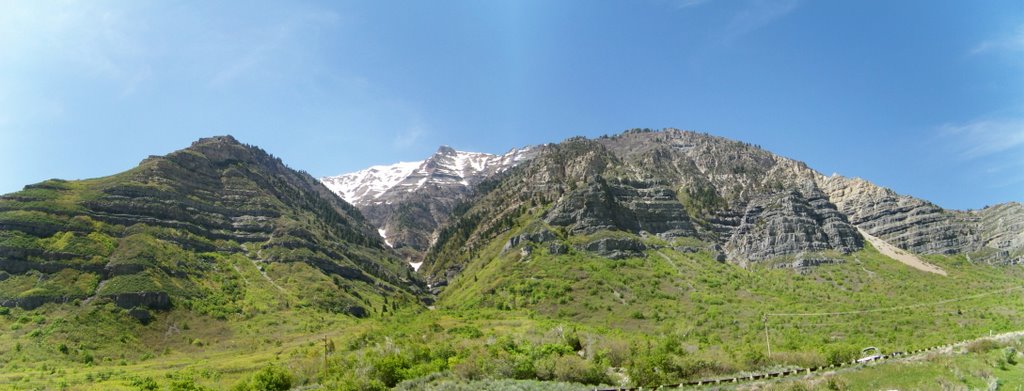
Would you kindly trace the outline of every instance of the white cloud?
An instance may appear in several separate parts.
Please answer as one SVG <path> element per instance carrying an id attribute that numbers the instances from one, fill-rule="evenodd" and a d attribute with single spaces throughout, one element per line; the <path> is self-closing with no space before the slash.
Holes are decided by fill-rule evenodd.
<path id="1" fill-rule="evenodd" d="M 983 41 L 970 50 L 970 54 L 974 55 L 992 52 L 1017 52 L 1024 51 L 1024 26 L 1019 26 L 1012 34 L 996 39 Z"/>
<path id="2" fill-rule="evenodd" d="M 1024 147 L 1024 118 L 1010 118 L 1008 119 L 981 119 L 962 124 L 946 124 L 941 127 L 941 134 L 952 139 L 958 154 L 961 158 L 970 160 L 989 156 Z"/>
<path id="3" fill-rule="evenodd" d="M 800 5 L 800 0 L 751 0 L 748 5 L 737 14 L 725 28 L 723 37 L 723 41 L 728 42 L 761 28 L 787 15 L 796 9 Z"/>

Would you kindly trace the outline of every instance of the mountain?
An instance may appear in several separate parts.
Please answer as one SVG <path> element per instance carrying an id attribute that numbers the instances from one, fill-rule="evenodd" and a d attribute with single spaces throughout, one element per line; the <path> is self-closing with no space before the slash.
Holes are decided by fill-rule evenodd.
<path id="1" fill-rule="evenodd" d="M 487 178 L 503 172 L 516 165 L 528 160 L 538 152 L 539 148 L 533 147 L 512 150 L 502 155 L 459 151 L 447 146 L 442 146 L 431 156 L 423 161 L 398 163 L 390 166 L 375 166 L 353 173 L 321 178 L 321 182 L 334 192 L 357 207 L 377 229 L 388 245 L 402 252 L 418 268 L 422 254 L 432 242 L 435 231 L 447 221 L 455 206 L 472 194 L 478 184 Z"/>
<path id="2" fill-rule="evenodd" d="M 1024 210 L 1019 203 L 1004 204 L 977 211 L 946 211 L 929 202 L 898 194 L 860 179 L 821 175 L 803 163 L 773 154 L 753 145 L 698 133 L 670 129 L 663 131 L 636 130 L 594 140 L 575 138 L 544 148 L 533 159 L 513 169 L 487 186 L 443 231 L 426 256 L 425 273 L 434 286 L 444 285 L 481 256 L 484 260 L 497 254 L 480 255 L 499 241 L 503 252 L 542 248 L 552 255 L 581 251 L 611 258 L 626 258 L 643 254 L 645 249 L 661 247 L 710 252 L 717 259 L 745 266 L 757 264 L 798 267 L 833 262 L 864 247 L 866 235 L 915 254 L 965 254 L 975 260 L 1002 264 L 1021 262 Z"/>
<path id="3" fill-rule="evenodd" d="M 0 364 L 0 384 L 12 389 L 285 389 L 289 387 L 335 389 L 578 389 L 644 387 L 851 363 L 865 345 L 889 352 L 907 352 L 1024 328 L 1021 255 L 1024 207 L 1014 202 L 968 211 L 951 210 L 853 178 L 823 175 L 804 164 L 745 143 L 690 131 L 640 129 L 595 139 L 573 138 L 500 156 L 464 153 L 445 148 L 422 162 L 372 168 L 334 181 L 330 187 L 257 148 L 228 137 L 203 138 L 184 150 L 144 160 L 138 167 L 109 177 L 76 181 L 48 180 L 0 197 Z M 1014 377 L 1010 345 L 974 345 L 980 368 L 947 367 L 948 380 L 970 371 L 969 384 L 978 387 Z M 797 388 L 905 388 L 910 386 L 862 376 L 861 365 L 847 365 L 842 374 L 791 377 Z M 948 386 L 930 370 L 911 386 L 928 389 Z M 335 191 L 356 199 L 349 205 Z M 424 262 L 417 272 L 406 262 Z"/>
<path id="4" fill-rule="evenodd" d="M 246 292 L 243 269 L 254 269 L 276 289 L 286 305 L 296 304 L 364 316 L 374 313 L 379 301 L 417 302 L 423 284 L 410 268 L 389 250 L 359 212 L 308 174 L 293 170 L 261 149 L 240 143 L 228 135 L 197 140 L 190 147 L 162 156 L 150 156 L 133 169 L 108 177 L 76 181 L 49 180 L 0 197 L 0 304 L 31 308 L 50 302 L 114 303 L 121 307 L 138 310 L 141 318 L 149 318 L 148 310 L 164 310 L 179 306 L 222 315 L 236 311 Z"/>

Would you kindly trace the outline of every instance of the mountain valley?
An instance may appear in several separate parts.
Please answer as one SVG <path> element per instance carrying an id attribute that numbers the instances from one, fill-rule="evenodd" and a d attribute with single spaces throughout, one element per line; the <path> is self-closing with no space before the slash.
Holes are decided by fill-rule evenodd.
<path id="1" fill-rule="evenodd" d="M 896 353 L 1024 328 L 1024 205 L 1015 201 L 970 211 L 949 210 L 861 179 L 822 174 L 804 164 L 746 143 L 691 131 L 635 129 L 618 134 L 514 149 L 502 155 L 458 151 L 445 145 L 427 159 L 317 179 L 229 136 L 205 138 L 167 156 L 151 156 L 130 170 L 100 179 L 45 181 L 0 197 L 0 345 L 0 386 L 15 389 L 254 389 L 262 374 L 277 374 L 303 389 L 438 389 L 479 388 L 580 389 L 649 386 L 730 375 L 850 362 L 865 345 Z M 861 390 L 856 375 L 844 387 Z"/>

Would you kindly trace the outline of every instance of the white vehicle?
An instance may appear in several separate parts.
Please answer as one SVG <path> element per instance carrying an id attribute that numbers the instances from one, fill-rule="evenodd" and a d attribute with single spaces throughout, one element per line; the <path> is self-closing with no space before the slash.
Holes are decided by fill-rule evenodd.
<path id="1" fill-rule="evenodd" d="M 862 357 L 856 360 L 855 363 L 863 363 L 872 361 L 877 360 L 883 358 L 878 348 L 872 346 L 862 349 Z"/>

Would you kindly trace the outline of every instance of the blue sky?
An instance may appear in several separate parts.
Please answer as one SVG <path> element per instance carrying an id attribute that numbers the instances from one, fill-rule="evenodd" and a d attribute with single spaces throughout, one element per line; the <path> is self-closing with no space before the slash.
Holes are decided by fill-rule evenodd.
<path id="1" fill-rule="evenodd" d="M 205 135 L 230 134 L 279 156 L 292 167 L 320 176 L 357 170 L 370 165 L 422 159 L 443 143 L 464 150 L 498 153 L 517 146 L 558 141 L 576 135 L 597 136 L 635 127 L 692 129 L 753 143 L 785 156 L 805 161 L 820 172 L 857 176 L 949 208 L 974 208 L 1011 200 L 1024 201 L 1024 1 L 837 1 L 757 0 L 322 2 L 83 1 L 65 2 L 0 0 L 0 194 L 52 177 L 72 179 L 107 175 L 131 168 L 148 155 L 174 151 Z"/>

